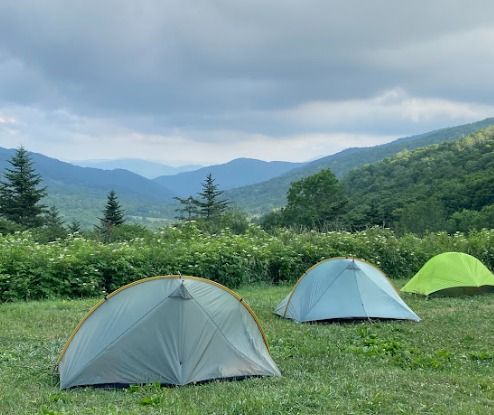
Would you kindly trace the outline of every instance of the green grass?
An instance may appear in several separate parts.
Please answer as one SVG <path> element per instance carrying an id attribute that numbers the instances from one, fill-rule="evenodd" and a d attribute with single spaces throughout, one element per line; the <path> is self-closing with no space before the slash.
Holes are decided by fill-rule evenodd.
<path id="1" fill-rule="evenodd" d="M 161 388 L 154 385 L 116 390 L 85 388 L 60 391 L 52 371 L 58 353 L 74 326 L 96 300 L 62 300 L 22 303 L 0 304 L 0 414 L 296 414 L 494 414 L 494 294 L 466 297 L 426 299 L 409 295 L 404 298 L 423 320 L 419 323 L 403 322 L 365 322 L 338 324 L 297 324 L 271 315 L 272 308 L 289 292 L 289 287 L 251 286 L 239 290 L 256 312 L 266 332 L 273 357 L 283 374 L 282 378 L 254 378 L 236 382 L 219 381 L 182 387 Z"/>

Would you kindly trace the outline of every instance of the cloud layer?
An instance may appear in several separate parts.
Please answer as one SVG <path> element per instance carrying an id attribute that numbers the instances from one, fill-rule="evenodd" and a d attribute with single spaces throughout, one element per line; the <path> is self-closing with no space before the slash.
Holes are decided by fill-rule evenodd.
<path id="1" fill-rule="evenodd" d="M 241 156 L 275 159 L 301 160 L 327 154 L 351 145 L 371 145 L 406 135 L 494 116 L 494 55 L 490 52 L 494 47 L 493 3 L 487 0 L 470 2 L 447 0 L 405 2 L 383 1 L 246 1 L 150 1 L 138 3 L 127 1 L 7 1 L 0 2 L 0 146 L 14 146 L 24 143 L 28 148 L 66 159 L 132 157 L 155 159 L 176 164 L 218 162 Z"/>

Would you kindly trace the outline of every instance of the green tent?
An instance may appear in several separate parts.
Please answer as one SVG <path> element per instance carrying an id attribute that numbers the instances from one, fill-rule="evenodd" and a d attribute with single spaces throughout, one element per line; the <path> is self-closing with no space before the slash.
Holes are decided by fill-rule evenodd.
<path id="1" fill-rule="evenodd" d="M 425 295 L 429 295 L 436 292 L 446 290 L 450 293 L 454 293 L 458 292 L 462 293 L 467 292 L 473 289 L 476 290 L 482 287 L 494 287 L 494 276 L 485 265 L 476 258 L 468 254 L 457 252 L 447 252 L 435 256 L 428 261 L 419 271 L 400 291 Z"/>

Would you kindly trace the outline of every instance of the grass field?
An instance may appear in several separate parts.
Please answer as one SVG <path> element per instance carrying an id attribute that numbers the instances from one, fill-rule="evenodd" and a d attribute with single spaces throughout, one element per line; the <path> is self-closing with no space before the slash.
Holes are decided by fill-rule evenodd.
<path id="1" fill-rule="evenodd" d="M 254 378 L 236 382 L 221 381 L 182 387 L 161 388 L 154 385 L 116 390 L 81 388 L 65 391 L 59 391 L 52 368 L 58 353 L 74 326 L 96 300 L 63 300 L 23 303 L 0 304 L 0 414 L 308 414 L 494 414 L 494 293 L 467 297 L 425 299 L 418 297 L 405 297 L 406 301 L 423 320 L 419 323 L 403 322 L 365 322 L 338 324 L 297 324 L 271 315 L 272 308 L 289 292 L 289 287 L 253 286 L 238 290 L 256 312 L 267 334 L 272 355 L 284 375 L 280 378 Z"/>

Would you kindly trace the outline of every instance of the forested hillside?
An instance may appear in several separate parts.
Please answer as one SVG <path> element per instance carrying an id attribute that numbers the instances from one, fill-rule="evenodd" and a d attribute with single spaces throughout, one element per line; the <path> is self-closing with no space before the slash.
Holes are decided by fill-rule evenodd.
<path id="1" fill-rule="evenodd" d="M 37 153 L 30 153 L 34 168 L 43 177 L 43 184 L 47 187 L 48 197 L 45 203 L 51 205 L 55 205 L 67 220 L 76 219 L 84 225 L 90 225 L 94 223 L 104 204 L 108 192 L 113 189 L 117 192 L 127 211 L 130 215 L 140 216 L 161 217 L 173 215 L 173 209 L 169 207 L 174 194 L 159 184 L 123 169 L 109 171 L 93 168 L 75 166 Z M 8 166 L 8 161 L 14 154 L 16 150 L 0 148 L 0 170 L 3 174 L 4 169 Z"/>
<path id="2" fill-rule="evenodd" d="M 398 229 L 419 231 L 423 229 L 466 229 L 482 227 L 492 213 L 484 196 L 494 193 L 489 182 L 489 156 L 483 154 L 487 149 L 468 146 L 459 155 L 454 152 L 455 144 L 422 148 L 433 143 L 451 142 L 494 122 L 494 117 L 478 122 L 397 140 L 391 143 L 369 148 L 352 148 L 295 168 L 296 163 L 270 162 L 248 159 L 238 159 L 228 163 L 153 181 L 125 170 L 105 170 L 79 167 L 39 154 L 31 153 L 34 167 L 42 177 L 49 193 L 44 204 L 56 205 L 67 222 L 75 218 L 85 227 L 94 224 L 103 206 L 107 193 L 112 189 L 116 191 L 128 216 L 155 222 L 174 218 L 178 204 L 173 199 L 174 195 L 196 195 L 207 173 L 211 170 L 221 191 L 230 188 L 236 183 L 252 182 L 286 172 L 265 182 L 226 191 L 224 197 L 249 214 L 263 213 L 286 204 L 286 194 L 292 182 L 329 168 L 345 183 L 349 199 L 345 222 L 358 229 L 369 224 L 390 225 Z M 0 169 L 3 171 L 14 151 L 0 148 Z M 486 136 L 481 141 L 486 147 L 492 130 L 488 129 L 477 137 Z M 421 161 L 423 157 L 438 157 L 431 165 Z M 397 157 L 381 163 L 369 164 L 398 153 Z M 351 168 L 369 165 L 349 174 Z M 452 183 L 445 183 L 449 177 Z"/>
<path id="3" fill-rule="evenodd" d="M 349 223 L 355 226 L 366 226 L 370 224 L 387 225 L 403 231 L 421 232 L 447 229 L 452 231 L 494 226 L 494 125 L 457 141 L 434 145 L 410 151 L 406 150 L 384 161 L 353 170 L 343 181 L 350 202 L 347 216 Z"/>
<path id="4" fill-rule="evenodd" d="M 387 144 L 364 148 L 351 148 L 330 156 L 319 159 L 307 164 L 300 168 L 294 169 L 283 175 L 264 182 L 227 191 L 226 195 L 240 207 L 250 213 L 258 214 L 267 212 L 274 208 L 282 207 L 286 202 L 286 195 L 291 182 L 311 175 L 323 169 L 330 168 L 337 177 L 342 177 L 353 169 L 367 164 L 382 160 L 399 152 L 406 149 L 414 149 L 432 144 L 456 140 L 481 129 L 494 124 L 494 118 L 489 118 L 482 121 L 434 131 L 419 135 L 399 139 Z"/>

